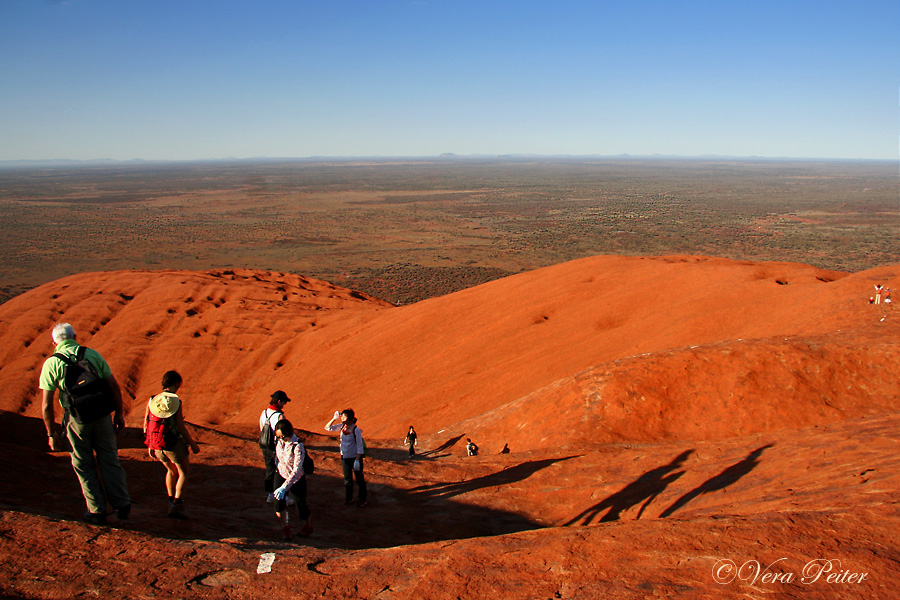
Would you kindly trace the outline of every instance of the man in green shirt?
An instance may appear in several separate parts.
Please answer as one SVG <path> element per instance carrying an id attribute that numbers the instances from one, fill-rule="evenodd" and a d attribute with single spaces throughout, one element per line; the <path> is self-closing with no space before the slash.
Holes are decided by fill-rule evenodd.
<path id="1" fill-rule="evenodd" d="M 79 479 L 88 509 L 83 518 L 87 521 L 96 524 L 106 523 L 107 501 L 114 508 L 119 519 L 128 519 L 131 503 L 124 470 L 119 462 L 116 435 L 125 428 L 124 414 L 120 388 L 104 358 L 96 351 L 86 348 L 84 356 L 98 375 L 104 380 L 111 390 L 115 407 L 112 420 L 107 416 L 88 423 L 78 423 L 71 418 L 65 406 L 61 425 L 56 424 L 54 396 L 56 391 L 63 389 L 67 365 L 61 358 L 52 356 L 45 360 L 41 373 L 39 386 L 42 391 L 42 412 L 51 451 L 66 451 L 63 436 L 70 444 L 72 465 Z M 74 359 L 80 346 L 75 340 L 75 331 L 69 323 L 55 325 L 52 331 L 53 340 L 56 345 L 55 352 Z"/>

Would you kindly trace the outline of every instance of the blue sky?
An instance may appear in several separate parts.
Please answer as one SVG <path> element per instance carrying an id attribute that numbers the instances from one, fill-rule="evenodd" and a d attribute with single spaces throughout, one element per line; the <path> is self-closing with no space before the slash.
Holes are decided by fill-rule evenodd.
<path id="1" fill-rule="evenodd" d="M 900 3 L 895 0 L 620 0 L 616 2 L 569 0 L 216 0 L 0 0 L 0 159 L 172 159 L 335 156 L 430 156 L 440 154 L 648 154 L 897 159 L 900 130 Z"/>

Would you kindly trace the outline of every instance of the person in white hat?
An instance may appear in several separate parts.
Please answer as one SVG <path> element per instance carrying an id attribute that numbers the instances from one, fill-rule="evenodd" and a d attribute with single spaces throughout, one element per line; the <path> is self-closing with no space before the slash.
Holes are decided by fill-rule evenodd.
<path id="1" fill-rule="evenodd" d="M 189 476 L 189 457 L 188 446 L 195 455 L 201 450 L 185 427 L 181 400 L 176 394 L 182 383 L 182 379 L 178 371 L 169 371 L 164 374 L 162 381 L 163 392 L 154 396 L 149 400 L 145 414 L 144 423 L 145 443 L 148 447 L 149 455 L 163 463 L 167 470 L 165 482 L 169 503 L 168 517 L 186 519 L 184 512 L 183 492 Z"/>

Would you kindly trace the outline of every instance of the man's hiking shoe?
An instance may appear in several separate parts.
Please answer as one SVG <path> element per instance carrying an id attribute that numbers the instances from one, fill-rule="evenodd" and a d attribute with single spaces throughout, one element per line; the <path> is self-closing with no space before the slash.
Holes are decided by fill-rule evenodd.
<path id="1" fill-rule="evenodd" d="M 97 525 L 105 525 L 107 521 L 106 515 L 102 513 L 85 512 L 83 516 L 83 520 L 89 523 Z"/>
<path id="2" fill-rule="evenodd" d="M 367 504 L 367 500 L 363 500 L 358 503 L 358 507 L 360 507 L 361 508 L 366 506 Z"/>
<path id="3" fill-rule="evenodd" d="M 305 524 L 300 528 L 299 533 L 300 536 L 305 537 L 309 536 L 312 532 L 313 530 L 311 525 L 307 524 Z"/>
<path id="4" fill-rule="evenodd" d="M 290 525 L 285 525 L 282 529 L 282 535 L 284 540 L 286 541 L 290 541 L 292 537 Z"/>
<path id="5" fill-rule="evenodd" d="M 116 514 L 118 519 L 122 520 L 126 520 L 130 517 L 131 505 L 130 503 L 123 507 L 116 510 Z"/>
<path id="6" fill-rule="evenodd" d="M 183 501 L 179 499 L 174 501 L 173 503 L 170 503 L 168 511 L 168 517 L 183 520 L 188 518 L 184 513 L 184 505 Z"/>

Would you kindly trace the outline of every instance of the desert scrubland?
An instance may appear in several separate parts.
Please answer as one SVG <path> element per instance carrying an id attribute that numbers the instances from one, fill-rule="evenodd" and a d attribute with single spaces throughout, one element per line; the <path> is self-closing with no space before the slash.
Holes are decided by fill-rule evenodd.
<path id="1" fill-rule="evenodd" d="M 156 268 L 200 269 L 238 267 L 298 273 L 360 289 L 397 304 L 443 294 L 509 274 L 594 255 L 642 255 L 693 254 L 752 260 L 781 260 L 852 272 L 900 261 L 897 167 L 891 162 L 629 160 L 481 160 L 447 159 L 434 161 L 217 163 L 0 170 L 0 234 L 0 292 L 2 299 L 66 275 L 96 270 Z"/>
<path id="2" fill-rule="evenodd" d="M 900 411 L 900 317 L 892 305 L 869 305 L 874 283 L 900 288 L 896 163 L 754 161 L 449 159 L 440 161 L 170 165 L 1 171 L 0 194 L 3 205 L 2 283 L 8 300 L 0 306 L 0 454 L 4 466 L 0 499 L 0 594 L 13 598 L 480 598 L 895 598 L 899 571 Z M 106 355 L 124 391 L 128 429 L 119 440 L 134 504 L 131 519 L 101 527 L 80 522 L 84 503 L 66 454 L 47 452 L 36 386 L 41 363 L 52 350 L 48 329 L 57 321 L 72 321 L 81 341 Z M 274 389 L 289 392 L 287 415 L 300 430 L 318 466 L 308 485 L 315 532 L 285 543 L 262 493 L 262 461 L 254 438 L 258 415 Z M 193 457 L 186 522 L 166 519 L 162 467 L 145 455 L 140 429 L 144 408 L 165 369 L 182 372 L 186 420 L 202 451 Z M 345 506 L 336 441 L 320 430 L 333 410 L 355 407 L 368 440 L 369 506 Z M 401 442 L 410 423 L 420 432 L 419 455 L 410 461 Z M 275 554 L 271 573 L 256 573 L 262 554 Z M 481 456 L 465 457 L 465 438 L 478 442 Z"/>

